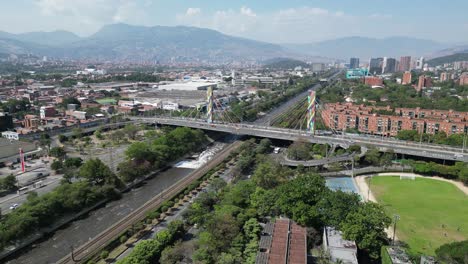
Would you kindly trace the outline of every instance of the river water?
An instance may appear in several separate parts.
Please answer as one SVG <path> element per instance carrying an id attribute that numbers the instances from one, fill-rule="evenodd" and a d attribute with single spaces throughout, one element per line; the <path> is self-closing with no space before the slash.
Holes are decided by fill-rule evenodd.
<path id="1" fill-rule="evenodd" d="M 91 212 L 88 217 L 73 222 L 64 228 L 55 232 L 53 235 L 46 240 L 37 244 L 33 248 L 7 263 L 41 264 L 54 263 L 69 254 L 71 247 L 76 248 L 88 241 L 137 208 L 169 186 L 189 175 L 193 170 L 200 167 L 207 162 L 226 145 L 221 143 L 216 143 L 198 155 L 198 158 L 194 159 L 181 161 L 175 166 L 165 171 L 160 173 L 154 178 L 149 180 L 142 186 L 129 192 L 123 194 L 121 199 L 107 203 L 106 206 Z"/>

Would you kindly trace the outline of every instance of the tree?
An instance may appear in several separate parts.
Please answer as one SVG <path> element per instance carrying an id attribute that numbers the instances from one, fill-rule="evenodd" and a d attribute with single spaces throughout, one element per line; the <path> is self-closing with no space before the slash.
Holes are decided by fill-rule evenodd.
<path id="1" fill-rule="evenodd" d="M 75 168 L 79 168 L 82 164 L 83 160 L 79 157 L 76 157 L 72 158 L 68 158 L 64 160 L 63 166 L 66 168 L 70 168 L 74 167 Z"/>
<path id="2" fill-rule="evenodd" d="M 16 178 L 12 173 L 4 178 L 0 178 L 0 189 L 11 191 L 13 191 L 17 189 L 17 180 Z"/>
<path id="3" fill-rule="evenodd" d="M 274 205 L 281 211 L 279 212 L 285 214 L 301 225 L 310 226 L 315 226 L 319 225 L 321 221 L 320 216 L 318 213 L 317 203 L 324 197 L 326 193 L 330 191 L 325 185 L 325 180 L 320 176 L 313 174 L 308 174 L 304 175 L 300 175 L 296 178 L 278 187 L 275 191 L 277 194 L 277 199 Z"/>
<path id="4" fill-rule="evenodd" d="M 59 147 L 55 147 L 49 150 L 51 151 L 49 152 L 51 156 L 57 158 L 61 160 L 65 157 L 66 153 L 64 149 L 65 148 Z"/>
<path id="5" fill-rule="evenodd" d="M 132 160 L 141 161 L 147 160 L 148 161 L 153 161 L 153 154 L 149 147 L 147 143 L 143 142 L 134 142 L 126 149 L 125 154 L 126 155 L 128 159 Z"/>
<path id="6" fill-rule="evenodd" d="M 57 172 L 61 170 L 63 168 L 63 164 L 62 160 L 58 159 L 54 160 L 51 164 L 51 169 Z"/>
<path id="7" fill-rule="evenodd" d="M 375 148 L 372 148 L 368 150 L 365 155 L 365 161 L 373 165 L 378 166 L 380 165 L 380 154 L 379 150 Z"/>
<path id="8" fill-rule="evenodd" d="M 149 173 L 151 167 L 150 167 L 148 163 L 144 163 L 138 164 L 137 162 L 133 161 L 124 161 L 118 165 L 119 176 L 121 180 L 127 183 L 131 182 L 140 177 L 142 177 Z"/>
<path id="9" fill-rule="evenodd" d="M 269 152 L 271 148 L 271 144 L 272 144 L 270 139 L 266 138 L 262 139 L 256 148 L 255 151 L 257 154 L 265 154 Z"/>
<path id="10" fill-rule="evenodd" d="M 392 220 L 387 215 L 383 207 L 373 202 L 367 202 L 358 207 L 358 209 L 349 213 L 341 224 L 340 229 L 343 233 L 343 237 L 348 240 L 354 240 L 360 248 L 366 250 L 371 258 L 375 259 L 379 259 L 380 250 L 383 245 L 386 238 L 385 228 L 389 226 Z"/>
<path id="11" fill-rule="evenodd" d="M 41 146 L 41 147 L 45 147 L 49 153 L 50 150 L 51 140 L 49 135 L 44 133 L 42 134 L 41 134 L 39 142 Z"/>
<path id="12" fill-rule="evenodd" d="M 346 193 L 340 190 L 326 193 L 325 197 L 319 201 L 318 206 L 323 222 L 327 225 L 337 227 L 345 220 L 347 215 L 351 212 L 355 211 L 360 205 L 360 199 L 358 195 L 354 194 Z"/>
<path id="13" fill-rule="evenodd" d="M 78 139 L 82 137 L 83 133 L 83 130 L 80 128 L 75 128 L 72 130 L 73 136 L 73 137 Z"/>
<path id="14" fill-rule="evenodd" d="M 468 263 L 468 239 L 463 241 L 456 242 L 445 244 L 436 249 L 435 253 L 436 253 L 437 260 L 438 260 L 442 263 L 457 264 Z"/>
<path id="15" fill-rule="evenodd" d="M 101 160 L 96 158 L 97 159 L 89 159 L 80 167 L 79 172 L 79 177 L 86 179 L 90 183 L 96 185 L 111 184 L 115 184 L 115 176 L 108 166 L 104 164 Z"/>
<path id="16" fill-rule="evenodd" d="M 287 154 L 288 152 L 288 158 L 295 160 L 308 160 L 311 158 L 310 153 L 311 148 L 311 144 L 309 143 L 304 142 L 296 141 L 288 147 Z"/>
<path id="17" fill-rule="evenodd" d="M 174 245 L 175 246 L 165 248 L 162 252 L 161 257 L 159 261 L 162 264 L 174 264 L 181 263 L 184 259 L 184 253 L 186 249 L 182 243 L 178 242 Z"/>
<path id="18" fill-rule="evenodd" d="M 100 140 L 104 139 L 104 136 L 102 134 L 102 129 L 100 128 L 98 129 L 94 132 L 94 136 L 98 139 Z"/>
<path id="19" fill-rule="evenodd" d="M 123 128 L 123 132 L 126 134 L 129 139 L 134 140 L 135 140 L 135 137 L 139 130 L 140 129 L 136 126 L 132 124 L 128 124 Z"/>
<path id="20" fill-rule="evenodd" d="M 118 130 L 114 132 L 109 135 L 109 138 L 113 141 L 117 143 L 118 143 L 122 140 L 124 139 L 125 135 L 123 131 L 119 130 Z"/>

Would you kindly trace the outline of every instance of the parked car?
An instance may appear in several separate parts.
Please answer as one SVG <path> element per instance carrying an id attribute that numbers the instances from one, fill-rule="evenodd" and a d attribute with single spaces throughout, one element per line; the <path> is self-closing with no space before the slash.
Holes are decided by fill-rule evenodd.
<path id="1" fill-rule="evenodd" d="M 9 209 L 11 210 L 15 210 L 18 206 L 19 208 L 19 205 L 15 203 L 16 204 L 12 204 Z"/>

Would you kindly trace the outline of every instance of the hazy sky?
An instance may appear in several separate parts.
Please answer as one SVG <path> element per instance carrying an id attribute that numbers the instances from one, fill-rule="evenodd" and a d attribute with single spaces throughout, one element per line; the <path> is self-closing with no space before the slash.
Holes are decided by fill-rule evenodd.
<path id="1" fill-rule="evenodd" d="M 371 37 L 408 36 L 431 39 L 442 42 L 468 43 L 468 17 L 465 12 L 468 8 L 468 0 L 437 1 L 433 0 L 255 0 L 245 1 L 223 0 L 54 0 L 0 0 L 0 30 L 16 33 L 32 31 L 51 31 L 61 29 L 71 31 L 82 36 L 91 35 L 104 25 L 121 22 L 138 25 L 189 25 L 215 29 L 228 34 L 277 43 L 302 43 L 348 36 L 367 36 Z"/>

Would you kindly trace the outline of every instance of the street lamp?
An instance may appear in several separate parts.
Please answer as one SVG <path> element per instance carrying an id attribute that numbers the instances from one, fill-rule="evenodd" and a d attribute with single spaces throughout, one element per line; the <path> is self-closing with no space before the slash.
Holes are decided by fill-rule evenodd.
<path id="1" fill-rule="evenodd" d="M 400 216 L 398 214 L 394 214 L 394 221 L 393 232 L 392 245 L 395 246 L 395 240 L 396 228 L 396 224 L 399 219 L 400 221 Z"/>

